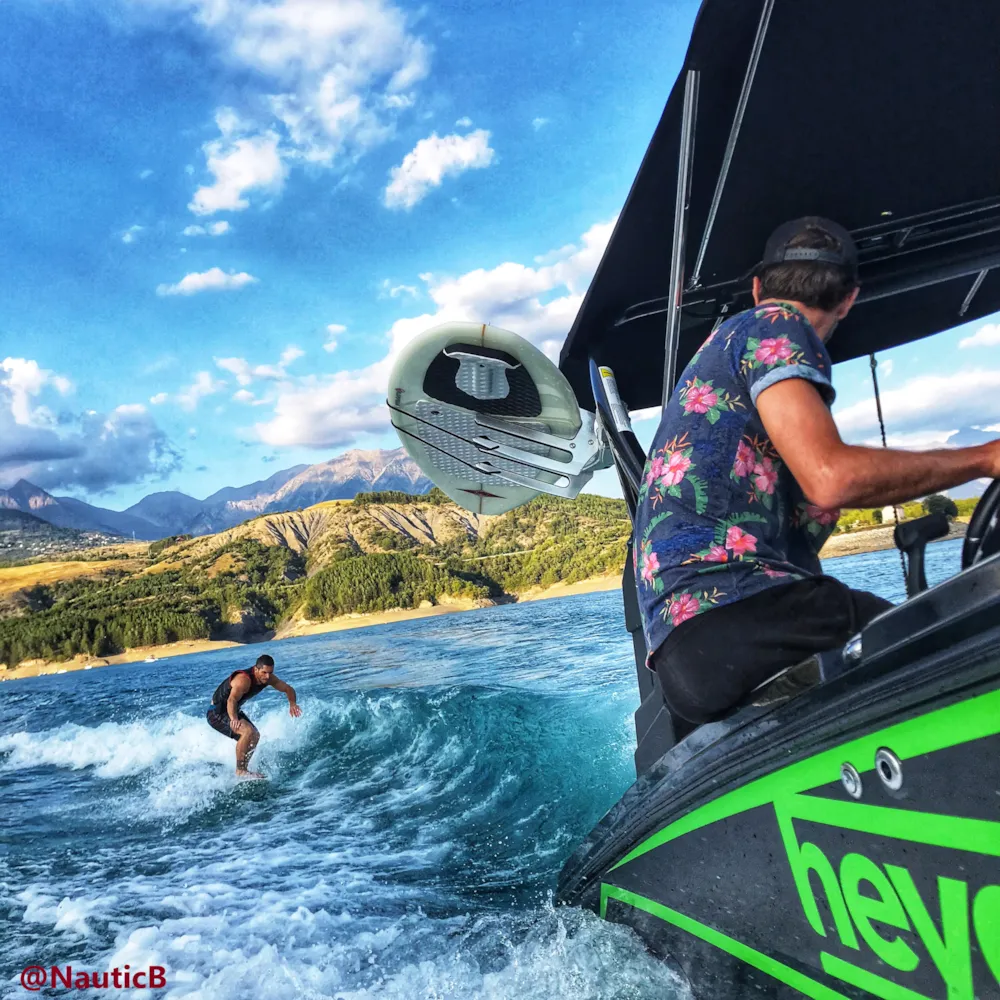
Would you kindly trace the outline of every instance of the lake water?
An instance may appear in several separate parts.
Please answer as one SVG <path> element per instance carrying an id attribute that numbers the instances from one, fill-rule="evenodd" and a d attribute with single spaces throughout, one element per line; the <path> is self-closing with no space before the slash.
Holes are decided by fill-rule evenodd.
<path id="1" fill-rule="evenodd" d="M 633 780 L 635 680 L 630 641 L 623 629 L 620 594 L 608 592 L 335 633 L 255 647 L 13 682 L 0 685 L 0 997 L 25 997 L 17 977 L 26 964 L 87 969 L 165 967 L 168 996 L 221 999 L 504 998 L 635 1000 L 681 996 L 668 971 L 625 929 L 550 903 L 557 873 L 574 847 Z M 304 715 L 293 720 L 281 695 L 267 691 L 249 705 L 263 738 L 254 763 L 269 775 L 268 782 L 235 783 L 232 743 L 208 728 L 203 714 L 217 682 L 264 650 L 275 656 L 278 674 L 295 686 Z M 898 555 L 893 551 L 829 560 L 824 568 L 849 583 L 899 601 L 903 592 Z M 958 569 L 960 541 L 930 546 L 928 574 L 934 583 Z"/>

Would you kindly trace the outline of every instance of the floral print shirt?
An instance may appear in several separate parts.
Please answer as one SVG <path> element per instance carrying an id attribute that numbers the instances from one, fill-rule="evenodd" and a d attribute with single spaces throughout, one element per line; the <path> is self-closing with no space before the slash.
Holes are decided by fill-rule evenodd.
<path id="1" fill-rule="evenodd" d="M 647 649 L 651 657 L 674 627 L 702 612 L 752 596 L 771 586 L 821 573 L 818 552 L 836 524 L 840 511 L 820 509 L 809 503 L 767 436 L 755 405 L 761 392 L 785 378 L 804 378 L 814 383 L 828 405 L 834 401 L 829 353 L 805 316 L 789 303 L 766 303 L 726 320 L 705 342 L 683 372 L 663 414 L 645 466 L 635 525 L 636 581 Z"/>

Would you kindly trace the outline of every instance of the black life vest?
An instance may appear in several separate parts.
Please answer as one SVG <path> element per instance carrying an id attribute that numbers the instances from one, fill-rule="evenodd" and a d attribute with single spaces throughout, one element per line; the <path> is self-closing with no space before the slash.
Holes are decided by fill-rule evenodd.
<path id="1" fill-rule="evenodd" d="M 270 683 L 261 683 L 256 680 L 253 668 L 236 670 L 218 686 L 212 697 L 212 704 L 224 714 L 225 714 L 232 687 L 232 681 L 240 674 L 246 675 L 250 681 L 250 689 L 238 700 L 237 709 L 238 711 L 244 702 L 260 693 Z"/>

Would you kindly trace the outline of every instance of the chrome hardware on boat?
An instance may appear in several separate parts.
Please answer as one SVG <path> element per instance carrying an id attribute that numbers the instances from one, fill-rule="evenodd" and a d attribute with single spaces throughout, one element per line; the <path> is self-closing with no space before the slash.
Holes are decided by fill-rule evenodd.
<path id="1" fill-rule="evenodd" d="M 897 755 L 887 748 L 880 748 L 875 755 L 875 770 L 883 784 L 889 791 L 897 791 L 901 788 L 903 783 L 902 764 Z"/>
<path id="2" fill-rule="evenodd" d="M 841 765 L 840 777 L 843 787 L 852 798 L 857 799 L 861 799 L 863 792 L 862 780 L 859 773 L 852 764 L 846 762 Z"/>
<path id="3" fill-rule="evenodd" d="M 854 664 L 861 660 L 863 652 L 862 634 L 857 634 L 847 641 L 843 649 L 842 654 L 844 660 L 849 663 Z"/>

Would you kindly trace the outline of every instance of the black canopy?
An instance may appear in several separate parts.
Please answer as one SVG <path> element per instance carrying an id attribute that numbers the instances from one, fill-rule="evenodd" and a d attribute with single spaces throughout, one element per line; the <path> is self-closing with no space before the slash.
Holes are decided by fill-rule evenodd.
<path id="1" fill-rule="evenodd" d="M 851 230 L 859 245 L 862 298 L 828 344 L 835 362 L 918 339 L 1000 309 L 1000 2 L 989 0 L 944 4 L 936 0 L 774 0 L 730 166 L 695 288 L 691 281 L 766 0 L 705 0 L 697 17 L 686 58 L 599 267 L 564 345 L 559 363 L 583 405 L 592 405 L 587 358 L 614 368 L 623 397 L 631 409 L 660 403 L 675 194 L 686 69 L 700 69 L 678 373 L 724 311 L 750 305 L 748 273 L 759 259 L 766 237 L 781 221 L 805 215 L 829 216 Z"/>

